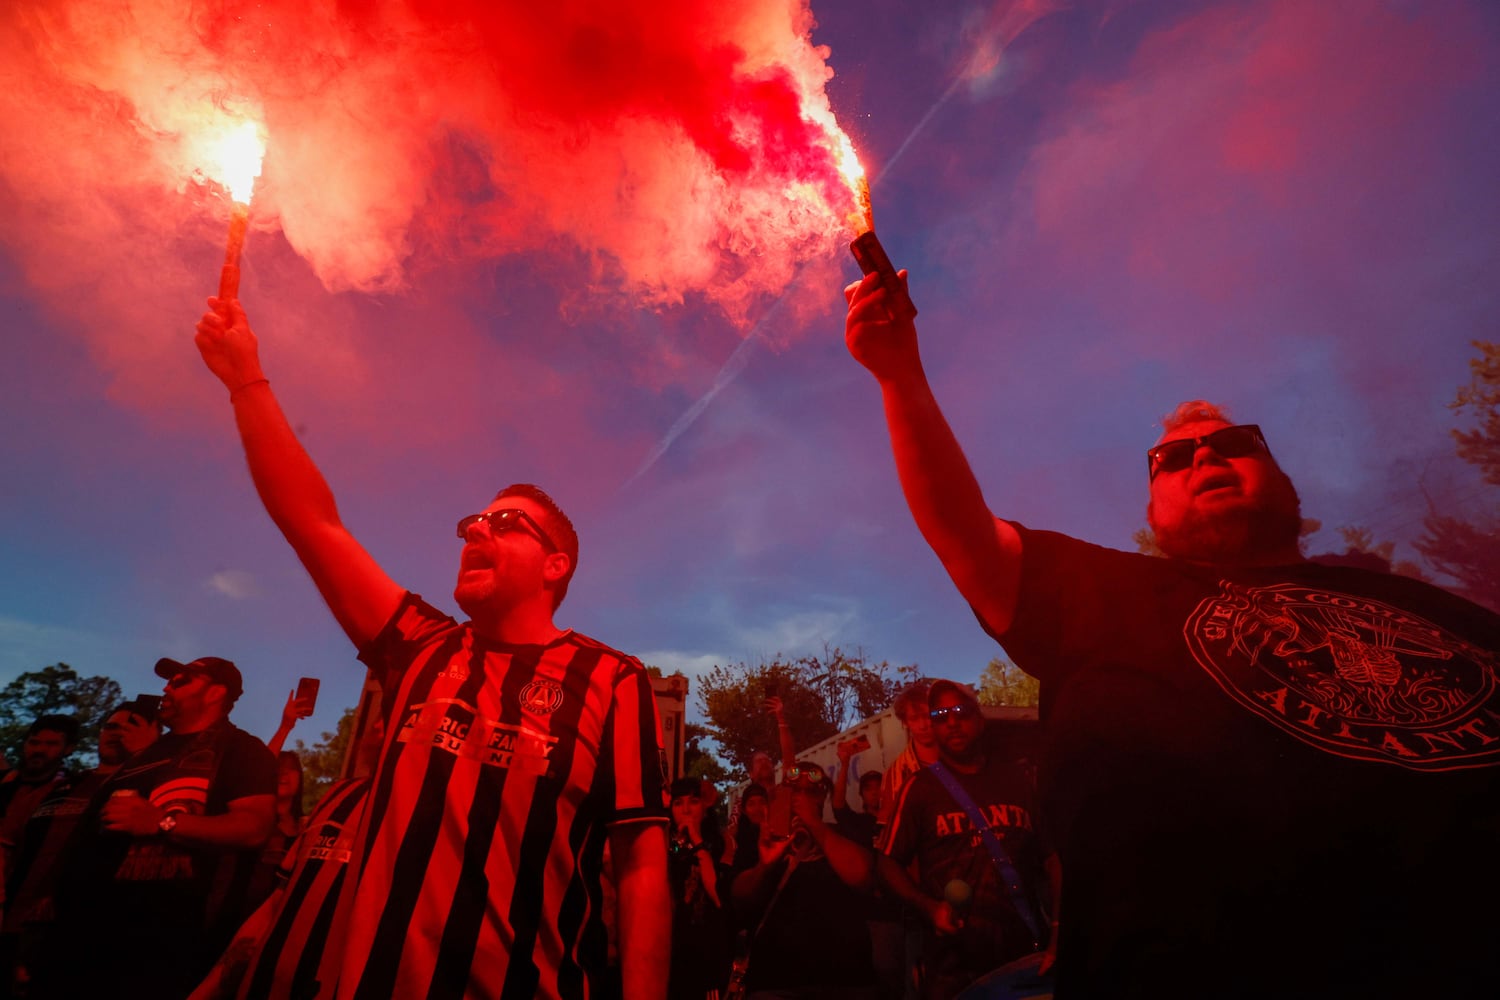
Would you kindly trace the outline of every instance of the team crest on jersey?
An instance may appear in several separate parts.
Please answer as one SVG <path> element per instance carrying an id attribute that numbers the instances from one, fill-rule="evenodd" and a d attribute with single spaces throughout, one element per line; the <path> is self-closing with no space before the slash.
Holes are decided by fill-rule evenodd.
<path id="1" fill-rule="evenodd" d="M 1184 637 L 1196 660 L 1236 702 L 1309 744 L 1341 756 L 1394 763 L 1417 770 L 1445 770 L 1500 763 L 1500 696 L 1496 696 L 1500 656 L 1471 644 L 1431 622 L 1380 601 L 1312 587 L 1290 584 L 1251 589 L 1225 582 L 1218 596 L 1202 601 L 1185 622 Z"/>
<path id="2" fill-rule="evenodd" d="M 564 699 L 563 689 L 558 683 L 549 680 L 537 679 L 526 684 L 519 693 L 519 702 L 523 711 L 540 715 L 547 715 L 561 707 Z"/>

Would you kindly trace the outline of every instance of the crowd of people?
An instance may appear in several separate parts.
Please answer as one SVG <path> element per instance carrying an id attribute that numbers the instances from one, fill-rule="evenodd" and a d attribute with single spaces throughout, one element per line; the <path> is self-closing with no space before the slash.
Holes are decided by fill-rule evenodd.
<path id="1" fill-rule="evenodd" d="M 166 682 L 161 696 L 141 696 L 113 707 L 98 729 L 97 767 L 70 772 L 65 763 L 82 736 L 75 717 L 50 713 L 36 719 L 25 734 L 20 765 L 0 779 L 0 883 L 4 889 L 0 942 L 0 996 L 50 1000 L 90 995 L 186 997 L 203 978 L 245 916 L 270 895 L 290 845 L 301 836 L 301 758 L 280 748 L 296 720 L 311 713 L 311 706 L 289 696 L 281 726 L 268 744 L 232 724 L 229 715 L 244 689 L 237 666 L 220 657 L 203 657 L 188 663 L 162 658 L 154 669 Z"/>
<path id="2" fill-rule="evenodd" d="M 861 771 L 857 808 L 848 799 L 848 776 L 860 747 L 851 740 L 839 744 L 836 772 L 787 753 L 778 783 L 768 754 L 758 753 L 725 828 L 711 808 L 718 791 L 697 779 L 680 779 L 671 787 L 674 932 L 669 996 L 676 1000 L 703 1000 L 727 995 L 864 1000 L 953 997 L 997 967 L 1034 957 L 1033 979 L 1049 971 L 1059 868 L 1036 818 L 1035 788 L 1019 760 L 997 753 L 985 738 L 982 710 L 971 688 L 946 680 L 920 681 L 903 690 L 895 706 L 908 735 L 907 751 L 927 757 L 926 765 L 906 773 L 887 809 L 880 770 Z M 766 708 L 776 715 L 785 748 L 792 745 L 778 698 L 770 697 Z"/>
<path id="3" fill-rule="evenodd" d="M 973 691 L 944 679 L 903 691 L 895 706 L 909 743 L 878 781 L 863 773 L 850 802 L 851 745 L 833 774 L 801 757 L 773 694 L 781 745 L 750 762 L 750 781 L 721 822 L 718 788 L 667 778 L 652 684 L 637 659 L 554 621 L 580 558 L 573 522 L 541 488 L 516 483 L 458 522 L 457 620 L 395 583 L 343 524 L 331 491 L 282 412 L 240 302 L 213 300 L 197 326 L 197 349 L 227 391 L 255 490 L 364 663 L 381 699 L 352 774 L 300 817 L 298 767 L 228 721 L 244 680 L 228 660 L 159 661 L 164 694 L 123 704 L 103 724 L 96 770 L 68 776 L 61 765 L 80 733 L 66 716 L 36 719 L 15 769 L 0 783 L 6 895 L 0 942 L 6 989 L 32 997 L 519 998 L 798 998 L 977 997 L 1027 981 L 1065 1000 L 1080 998 L 1456 998 L 1500 996 L 1492 890 L 1500 877 L 1500 615 L 1426 583 L 1361 566 L 1318 564 L 1300 553 L 1301 503 L 1260 429 L 1200 400 L 1179 406 L 1146 456 L 1147 521 L 1164 558 L 1111 550 L 994 515 L 926 379 L 905 291 L 871 275 L 847 289 L 846 344 L 878 382 L 900 483 L 917 526 L 984 630 L 1040 685 L 1042 740 L 1035 771 L 989 748 Z"/>

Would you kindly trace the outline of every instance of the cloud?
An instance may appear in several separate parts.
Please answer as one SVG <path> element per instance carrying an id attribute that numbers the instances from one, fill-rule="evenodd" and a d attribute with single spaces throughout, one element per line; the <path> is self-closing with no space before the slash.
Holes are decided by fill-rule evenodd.
<path id="1" fill-rule="evenodd" d="M 254 576 L 249 572 L 241 570 L 222 570 L 212 574 L 206 582 L 207 588 L 235 600 L 244 600 L 258 596 L 260 592 Z"/>
<path id="2" fill-rule="evenodd" d="M 778 655 L 794 656 L 821 651 L 824 644 L 836 642 L 840 636 L 853 634 L 859 619 L 858 602 L 851 598 L 824 597 L 818 601 L 827 607 L 793 611 L 756 625 L 739 626 L 732 629 L 733 644 L 736 648 L 761 651 L 763 658 Z"/>
<path id="3" fill-rule="evenodd" d="M 643 663 L 660 667 L 664 674 L 680 673 L 690 678 L 696 679 L 711 671 L 714 666 L 727 664 L 730 660 L 722 654 L 703 653 L 666 649 L 645 651 L 638 656 Z"/>

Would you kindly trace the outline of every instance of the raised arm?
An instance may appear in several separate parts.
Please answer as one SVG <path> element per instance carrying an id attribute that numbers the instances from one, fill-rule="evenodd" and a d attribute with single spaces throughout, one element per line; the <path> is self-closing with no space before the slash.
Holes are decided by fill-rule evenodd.
<path id="1" fill-rule="evenodd" d="M 776 721 L 783 774 L 797 759 L 797 751 L 796 740 L 792 729 L 785 716 L 783 700 L 778 696 L 770 696 L 765 699 L 766 708 L 774 715 Z"/>
<path id="2" fill-rule="evenodd" d="M 1015 612 L 1019 583 L 1021 544 L 1018 532 L 987 509 L 980 487 L 929 386 L 921 360 L 913 321 L 890 319 L 877 273 L 844 289 L 849 308 L 846 324 L 846 343 L 852 355 L 875 376 L 880 385 L 898 473 L 907 503 L 921 532 L 962 594 L 993 632 L 1005 632 Z"/>
<path id="3" fill-rule="evenodd" d="M 258 355 L 257 342 L 240 303 L 209 298 L 210 311 L 199 321 L 195 341 L 208 367 L 229 390 L 238 429 L 253 481 L 265 508 L 293 548 L 344 631 L 358 647 L 374 638 L 396 610 L 403 592 L 342 525 L 331 490 L 291 428 L 263 372 Z"/>
<path id="4" fill-rule="evenodd" d="M 312 708 L 308 703 L 308 699 L 297 699 L 294 690 L 289 695 L 283 710 L 280 723 L 276 731 L 266 744 L 269 751 L 273 754 L 279 754 L 283 748 L 286 740 L 298 720 L 312 715 Z"/>

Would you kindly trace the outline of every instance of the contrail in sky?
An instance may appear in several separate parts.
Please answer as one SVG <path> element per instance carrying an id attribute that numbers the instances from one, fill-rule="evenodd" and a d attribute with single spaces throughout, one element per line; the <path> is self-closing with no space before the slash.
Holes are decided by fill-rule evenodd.
<path id="1" fill-rule="evenodd" d="M 913 142 L 961 86 L 994 72 L 1005 49 L 1027 28 L 1041 18 L 1064 7 L 1049 0 L 1021 0 L 1009 4 L 1002 1 L 991 12 L 967 58 L 948 86 L 910 131 L 877 175 L 870 179 L 872 190 L 889 173 Z M 798 284 L 805 268 L 799 266 L 797 276 L 793 278 L 719 370 L 710 387 L 671 426 L 621 489 L 627 488 L 650 470 L 680 436 L 695 423 L 721 391 L 734 381 L 747 364 L 750 350 L 760 339 L 767 322 L 777 314 L 786 297 Z"/>

